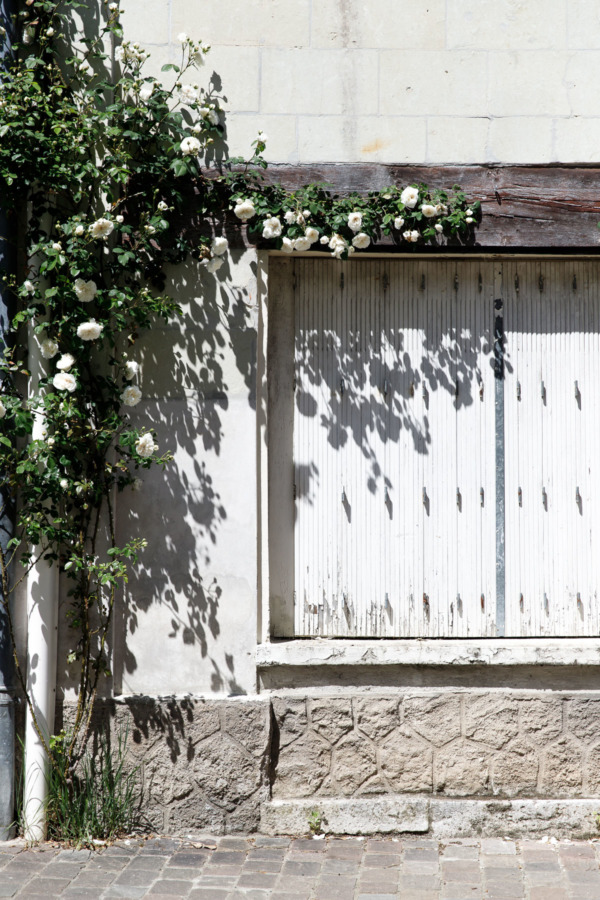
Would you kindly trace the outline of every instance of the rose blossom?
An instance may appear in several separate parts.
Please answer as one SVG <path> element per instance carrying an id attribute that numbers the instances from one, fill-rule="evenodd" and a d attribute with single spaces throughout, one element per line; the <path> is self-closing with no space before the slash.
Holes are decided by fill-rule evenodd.
<path id="1" fill-rule="evenodd" d="M 136 386 L 130 386 L 125 389 L 121 395 L 121 400 L 124 405 L 132 407 L 138 404 L 142 397 L 142 391 Z"/>
<path id="2" fill-rule="evenodd" d="M 248 200 L 238 200 L 234 209 L 234 213 L 241 221 L 245 222 L 252 218 L 256 213 L 255 208 L 251 200 L 247 199 Z"/>
<path id="3" fill-rule="evenodd" d="M 366 249 L 369 245 L 371 241 L 370 236 L 363 232 L 359 232 L 353 239 L 352 242 L 353 246 L 359 249 Z"/>
<path id="4" fill-rule="evenodd" d="M 65 390 L 72 393 L 77 387 L 77 383 L 75 377 L 68 373 L 61 372 L 56 374 L 53 379 L 53 385 L 58 390 Z"/>
<path id="5" fill-rule="evenodd" d="M 40 345 L 41 355 L 46 359 L 52 359 L 58 352 L 58 344 L 50 338 L 46 338 L 42 340 Z"/>
<path id="6" fill-rule="evenodd" d="M 263 238 L 269 239 L 279 237 L 282 232 L 282 226 L 278 217 L 270 217 L 265 220 L 263 224 L 263 230 L 262 234 Z"/>
<path id="7" fill-rule="evenodd" d="M 31 281 L 30 280 L 26 280 L 23 284 L 24 289 L 29 293 L 34 293 L 35 291 L 35 287 Z"/>
<path id="8" fill-rule="evenodd" d="M 408 230 L 402 233 L 403 238 L 408 242 L 417 242 L 419 238 L 419 232 L 416 230 Z"/>
<path id="9" fill-rule="evenodd" d="M 311 241 L 305 236 L 301 236 L 294 240 L 293 244 L 295 251 L 303 252 L 309 250 L 311 245 Z"/>
<path id="10" fill-rule="evenodd" d="M 98 239 L 105 239 L 112 233 L 114 226 L 112 222 L 105 218 L 101 217 L 92 224 L 89 229 L 93 238 Z"/>
<path id="11" fill-rule="evenodd" d="M 97 292 L 97 284 L 92 280 L 86 282 L 79 278 L 73 283 L 73 288 L 80 302 L 85 303 L 91 302 L 94 298 Z"/>
<path id="12" fill-rule="evenodd" d="M 124 372 L 124 376 L 126 380 L 131 380 L 138 376 L 140 368 L 138 362 L 133 360 L 125 362 Z"/>
<path id="13" fill-rule="evenodd" d="M 143 458 L 147 458 L 151 457 L 153 453 L 157 451 L 158 447 L 155 443 L 153 437 L 150 433 L 145 433 L 139 437 L 135 445 L 135 448 L 139 456 Z"/>
<path id="14" fill-rule="evenodd" d="M 405 221 L 404 218 L 399 216 L 394 219 L 394 227 L 398 230 L 400 230 L 403 226 Z"/>
<path id="15" fill-rule="evenodd" d="M 412 209 L 416 206 L 418 199 L 418 189 L 414 187 L 410 186 L 404 189 L 401 194 L 401 201 L 405 207 Z"/>
<path id="16" fill-rule="evenodd" d="M 281 251 L 288 253 L 292 253 L 294 249 L 294 243 L 287 237 L 282 238 L 282 244 Z"/>
<path id="17" fill-rule="evenodd" d="M 77 329 L 77 335 L 81 340 L 92 341 L 100 337 L 104 326 L 98 323 L 93 319 L 90 320 L 79 325 Z"/>
<path id="18" fill-rule="evenodd" d="M 317 229 L 311 226 L 305 230 L 305 236 L 311 244 L 316 243 L 319 239 L 319 233 Z"/>
<path id="19" fill-rule="evenodd" d="M 348 226 L 354 233 L 360 232 L 362 225 L 362 213 L 355 211 L 350 213 L 348 217 Z"/>
<path id="20" fill-rule="evenodd" d="M 431 204 L 421 204 L 421 210 L 424 216 L 428 218 L 434 217 L 437 213 L 436 207 Z"/>
<path id="21" fill-rule="evenodd" d="M 443 231 L 443 227 L 440 223 L 436 223 L 434 227 L 435 227 L 435 229 L 438 233 L 442 233 Z"/>
<path id="22" fill-rule="evenodd" d="M 70 353 L 62 354 L 56 365 L 59 370 L 64 371 L 68 371 L 75 363 L 75 359 Z"/>
<path id="23" fill-rule="evenodd" d="M 211 245 L 211 251 L 214 256 L 220 256 L 226 253 L 228 248 L 228 242 L 227 238 L 218 236 L 213 239 Z"/>
<path id="24" fill-rule="evenodd" d="M 83 225 L 81 224 L 80 224 L 76 226 L 74 230 L 74 235 L 79 236 L 83 235 L 85 230 Z"/>
<path id="25" fill-rule="evenodd" d="M 182 140 L 180 147 L 181 153 L 185 156 L 198 155 L 201 148 L 201 145 L 198 139 L 192 136 L 188 136 Z"/>
<path id="26" fill-rule="evenodd" d="M 286 224 L 290 225 L 295 224 L 296 220 L 296 213 L 291 210 L 287 210 L 284 215 L 284 219 Z"/>

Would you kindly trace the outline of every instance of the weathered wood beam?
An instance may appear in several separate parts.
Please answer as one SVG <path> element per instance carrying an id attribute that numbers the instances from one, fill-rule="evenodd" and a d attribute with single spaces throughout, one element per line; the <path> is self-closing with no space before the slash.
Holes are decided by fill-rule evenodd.
<path id="1" fill-rule="evenodd" d="M 497 166 L 493 165 L 451 166 L 420 166 L 369 164 L 327 164 L 298 165 L 272 164 L 265 174 L 268 182 L 279 182 L 291 191 L 309 183 L 326 182 L 335 193 L 342 194 L 354 191 L 365 193 L 395 184 L 401 186 L 422 182 L 431 187 L 450 188 L 457 184 L 473 201 L 480 200 L 482 205 L 482 220 L 469 239 L 427 248 L 418 245 L 396 244 L 389 237 L 376 244 L 376 249 L 409 252 L 439 252 L 444 249 L 489 252 L 501 250 L 527 251 L 544 250 L 594 252 L 600 252 L 600 232 L 596 224 L 600 221 L 600 166 Z M 228 220 L 226 231 L 234 244 L 246 243 L 245 236 L 234 220 Z"/>

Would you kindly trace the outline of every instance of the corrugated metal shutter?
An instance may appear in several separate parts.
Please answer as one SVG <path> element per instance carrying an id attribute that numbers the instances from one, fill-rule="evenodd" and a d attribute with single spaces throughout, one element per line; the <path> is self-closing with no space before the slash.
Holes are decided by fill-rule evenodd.
<path id="1" fill-rule="evenodd" d="M 598 634 L 599 530 L 594 513 L 600 501 L 597 458 L 600 433 L 597 407 L 600 348 L 600 304 L 594 263 L 581 261 L 354 260 L 348 263 L 306 258 L 295 260 L 295 402 L 294 425 L 295 517 L 295 635 L 304 636 L 490 637 L 503 631 L 508 636 Z M 503 319 L 504 381 L 496 381 L 494 367 L 494 301 L 500 296 Z"/>

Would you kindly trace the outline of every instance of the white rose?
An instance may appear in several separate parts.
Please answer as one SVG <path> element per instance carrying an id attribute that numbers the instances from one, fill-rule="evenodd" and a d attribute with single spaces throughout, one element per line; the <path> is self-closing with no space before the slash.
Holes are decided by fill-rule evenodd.
<path id="1" fill-rule="evenodd" d="M 442 233 L 443 231 L 443 227 L 440 223 L 436 223 L 434 227 L 435 227 L 435 229 L 438 233 Z"/>
<path id="2" fill-rule="evenodd" d="M 310 216 L 310 210 L 306 209 L 302 213 L 304 217 L 307 218 Z"/>
<path id="3" fill-rule="evenodd" d="M 59 483 L 62 490 L 65 491 L 69 488 L 69 483 L 68 479 L 64 478 L 62 479 L 61 479 Z"/>
<path id="4" fill-rule="evenodd" d="M 184 44 L 188 42 L 188 37 L 186 33 L 182 32 L 177 35 L 177 39 L 180 43 Z"/>
<path id="5" fill-rule="evenodd" d="M 117 223 L 122 224 L 124 221 L 124 216 L 120 214 L 115 216 L 115 219 Z"/>
<path id="6" fill-rule="evenodd" d="M 206 264 L 206 269 L 209 273 L 214 274 L 223 266 L 224 262 L 223 258 L 217 257 L 212 257 Z"/>
<path id="7" fill-rule="evenodd" d="M 394 219 L 394 227 L 398 230 L 400 230 L 403 226 L 405 221 L 404 218 L 399 216 Z"/>
<path id="8" fill-rule="evenodd" d="M 317 229 L 311 226 L 306 229 L 305 236 L 311 244 L 316 243 L 319 239 L 319 233 Z"/>
<path id="9" fill-rule="evenodd" d="M 85 230 L 83 225 L 79 224 L 74 230 L 74 235 L 79 236 L 83 235 Z"/>
<path id="10" fill-rule="evenodd" d="M 142 391 L 136 386 L 130 386 L 125 389 L 121 395 L 121 400 L 123 404 L 129 407 L 133 407 L 139 403 L 142 397 Z"/>
<path id="11" fill-rule="evenodd" d="M 139 97 L 142 102 L 147 102 L 151 97 L 154 91 L 155 87 L 155 82 L 145 82 L 140 89 L 139 93 Z"/>
<path id="12" fill-rule="evenodd" d="M 42 356 L 46 359 L 52 359 L 58 352 L 58 344 L 50 338 L 46 338 L 41 341 L 40 349 Z"/>
<path id="13" fill-rule="evenodd" d="M 0 399 L 0 419 L 4 418 L 6 414 L 6 408 L 3 402 Z"/>
<path id="14" fill-rule="evenodd" d="M 355 236 L 352 241 L 353 246 L 358 249 L 365 249 L 369 246 L 371 241 L 370 236 L 363 232 L 361 232 Z"/>
<path id="15" fill-rule="evenodd" d="M 332 251 L 332 256 L 339 259 L 348 248 L 348 245 L 345 239 L 338 234 L 334 234 L 331 238 L 329 242 L 329 247 Z"/>
<path id="16" fill-rule="evenodd" d="M 322 235 L 320 239 L 320 244 L 325 245 L 329 244 L 330 238 L 325 235 Z"/>
<path id="17" fill-rule="evenodd" d="M 73 285 L 73 288 L 80 302 L 85 303 L 91 302 L 94 298 L 97 292 L 97 286 L 95 282 L 91 280 L 86 282 L 81 279 L 76 279 Z"/>
<path id="18" fill-rule="evenodd" d="M 164 211 L 168 210 L 168 204 L 164 201 L 161 200 L 157 205 L 157 209 L 160 211 Z"/>
<path id="19" fill-rule="evenodd" d="M 114 229 L 113 223 L 109 220 L 102 217 L 95 221 L 89 228 L 92 237 L 96 239 L 105 239 L 111 234 Z"/>
<path id="20" fill-rule="evenodd" d="M 139 456 L 143 458 L 149 458 L 157 451 L 158 447 L 155 443 L 151 433 L 145 433 L 139 437 L 135 445 L 135 448 Z"/>
<path id="21" fill-rule="evenodd" d="M 90 341 L 97 340 L 100 336 L 104 326 L 98 323 L 93 319 L 79 325 L 77 329 L 77 335 L 81 340 Z"/>
<path id="22" fill-rule="evenodd" d="M 200 140 L 192 136 L 188 136 L 182 140 L 180 147 L 181 153 L 185 156 L 198 155 L 201 148 Z"/>
<path id="23" fill-rule="evenodd" d="M 256 213 L 255 208 L 251 200 L 239 200 L 234 208 L 234 213 L 236 217 L 245 222 L 252 218 Z"/>
<path id="24" fill-rule="evenodd" d="M 218 125 L 220 120 L 219 117 L 218 113 L 214 110 L 210 110 L 208 116 L 210 123 L 214 126 Z"/>
<path id="25" fill-rule="evenodd" d="M 179 90 L 179 97 L 182 103 L 189 105 L 198 101 L 199 97 L 199 92 L 197 87 L 188 84 L 182 86 Z"/>
<path id="26" fill-rule="evenodd" d="M 309 250 L 311 245 L 311 241 L 305 236 L 301 236 L 294 240 L 293 245 L 295 251 L 302 252 Z"/>
<path id="27" fill-rule="evenodd" d="M 350 213 L 348 217 L 348 226 L 354 233 L 360 232 L 362 225 L 362 215 L 359 211 L 355 211 Z"/>
<path id="28" fill-rule="evenodd" d="M 270 239 L 281 236 L 282 232 L 282 225 L 278 217 L 270 217 L 264 221 L 262 234 L 263 238 Z"/>
<path id="29" fill-rule="evenodd" d="M 55 33 L 54 28 L 51 27 L 46 30 L 46 34 L 48 37 L 52 37 L 54 34 Z"/>
<path id="30" fill-rule="evenodd" d="M 436 207 L 430 204 L 421 204 L 421 210 L 424 216 L 428 218 L 434 217 L 437 213 Z"/>
<path id="31" fill-rule="evenodd" d="M 215 256 L 220 256 L 226 253 L 228 249 L 228 242 L 227 238 L 218 236 L 212 239 L 211 246 L 211 253 Z"/>
<path id="32" fill-rule="evenodd" d="M 439 202 L 436 206 L 436 211 L 438 215 L 447 215 L 448 211 L 448 207 L 444 204 Z"/>
<path id="33" fill-rule="evenodd" d="M 53 385 L 58 390 L 65 390 L 72 393 L 77 387 L 77 383 L 75 377 L 68 373 L 57 373 L 53 379 Z"/>
<path id="34" fill-rule="evenodd" d="M 64 371 L 68 371 L 75 363 L 75 359 L 70 353 L 62 354 L 56 365 L 59 370 Z"/>
<path id="35" fill-rule="evenodd" d="M 474 222 L 474 218 L 470 216 L 467 216 L 465 220 L 467 222 L 465 223 L 471 224 Z"/>
<path id="36" fill-rule="evenodd" d="M 35 291 L 35 287 L 31 281 L 30 280 L 26 280 L 23 284 L 24 289 L 29 293 L 34 293 Z"/>
<path id="37" fill-rule="evenodd" d="M 473 210 L 469 208 L 466 211 L 466 216 L 473 216 Z"/>
<path id="38" fill-rule="evenodd" d="M 286 224 L 291 225 L 295 223 L 296 221 L 296 217 L 295 213 L 291 210 L 287 210 L 284 215 L 284 219 L 286 223 Z"/>
<path id="39" fill-rule="evenodd" d="M 140 368 L 138 362 L 134 361 L 127 361 L 124 368 L 124 376 L 127 380 L 131 380 L 138 376 Z"/>
<path id="40" fill-rule="evenodd" d="M 401 194 L 401 201 L 404 205 L 406 207 L 411 209 L 415 207 L 418 201 L 418 189 L 411 186 L 404 189 Z"/>
<path id="41" fill-rule="evenodd" d="M 282 238 L 282 248 L 281 246 L 282 251 L 288 253 L 292 253 L 294 249 L 294 243 L 287 237 Z"/>
<path id="42" fill-rule="evenodd" d="M 52 245 L 52 249 L 56 251 L 59 251 L 63 248 L 62 247 L 61 243 L 57 242 L 53 242 Z"/>

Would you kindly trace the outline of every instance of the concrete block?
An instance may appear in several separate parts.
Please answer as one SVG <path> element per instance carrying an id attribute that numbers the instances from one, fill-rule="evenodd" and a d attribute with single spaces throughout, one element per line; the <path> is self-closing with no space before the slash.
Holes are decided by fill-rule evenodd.
<path id="1" fill-rule="evenodd" d="M 587 745 L 595 745 L 600 739 L 600 698 L 589 698 L 569 699 L 565 704 L 565 730 Z"/>
<path id="2" fill-rule="evenodd" d="M 285 747 L 306 731 L 308 724 L 308 718 L 306 708 L 306 700 L 286 697 L 272 699 L 272 706 L 277 728 L 277 738 L 280 747 Z"/>
<path id="3" fill-rule="evenodd" d="M 553 160 L 567 163 L 596 163 L 598 159 L 598 140 L 600 132 L 600 124 L 598 118 L 579 118 L 569 117 L 555 119 L 553 123 L 554 137 L 554 145 Z"/>
<path id="4" fill-rule="evenodd" d="M 363 733 L 373 740 L 381 740 L 395 727 L 399 724 L 399 698 L 392 698 L 378 699 L 370 698 L 358 698 L 354 700 L 354 710 L 357 728 Z"/>
<path id="5" fill-rule="evenodd" d="M 297 142 L 297 117 L 292 114 L 267 115 L 262 113 L 256 114 L 243 113 L 239 114 L 232 110 L 226 117 L 226 142 L 229 156 L 241 155 L 248 159 L 252 150 L 251 143 L 256 140 L 259 130 L 264 132 L 268 136 L 266 156 L 269 162 L 293 163 L 298 161 Z"/>
<path id="6" fill-rule="evenodd" d="M 310 6 L 309 0 L 295 0 L 294 4 L 286 0 L 262 0 L 249 4 L 243 0 L 224 0 L 216 4 L 192 3 L 187 0 L 171 0 L 171 35 L 175 36 L 182 31 L 205 43 L 217 45 L 260 45 L 274 47 L 291 47 L 308 46 Z"/>
<path id="7" fill-rule="evenodd" d="M 427 144 L 426 159 L 428 163 L 435 164 L 453 163 L 472 164 L 482 163 L 487 160 L 487 142 L 490 123 L 488 117 L 448 117 L 441 115 L 427 118 Z"/>
<path id="8" fill-rule="evenodd" d="M 596 0 L 569 0 L 567 7 L 567 22 L 568 48 L 573 49 L 589 49 L 596 50 L 600 45 L 600 7 Z"/>
<path id="9" fill-rule="evenodd" d="M 378 55 L 376 51 L 364 50 L 350 52 L 342 50 L 282 50 L 265 48 L 262 52 L 261 113 L 290 113 L 318 115 L 331 114 L 346 116 L 371 113 L 377 108 L 378 64 Z"/>
<path id="10" fill-rule="evenodd" d="M 598 100 L 597 93 L 594 89 L 600 76 L 600 51 L 589 51 L 569 54 L 565 69 L 565 81 L 571 116 L 592 117 L 596 118 L 598 114 Z"/>
<path id="11" fill-rule="evenodd" d="M 377 774 L 377 762 L 375 748 L 354 731 L 342 739 L 333 750 L 332 761 L 332 781 L 339 789 L 335 792 L 345 795 L 352 795 L 367 781 Z"/>
<path id="12" fill-rule="evenodd" d="M 498 748 L 502 747 L 518 734 L 518 708 L 517 701 L 506 694 L 498 696 L 485 694 L 466 697 L 465 702 L 465 733 L 467 737 L 479 743 Z"/>
<path id="13" fill-rule="evenodd" d="M 539 766 L 538 753 L 533 745 L 517 739 L 509 744 L 492 759 L 491 771 L 492 793 L 507 796 L 526 795 L 534 795 L 537 789 Z"/>
<path id="14" fill-rule="evenodd" d="M 311 797 L 317 794 L 324 779 L 330 771 L 331 759 L 331 751 L 327 744 L 312 732 L 280 750 L 275 771 L 275 777 L 272 790 L 273 796 L 278 798 L 289 797 Z"/>
<path id="15" fill-rule="evenodd" d="M 453 0 L 447 7 L 447 49 L 485 49 L 489 50 L 550 49 L 565 47 L 567 38 L 567 0 L 489 0 L 481 0 L 477 4 L 468 0 Z"/>
<path id="16" fill-rule="evenodd" d="M 324 739 L 331 744 L 336 744 L 340 738 L 353 728 L 353 718 L 350 698 L 339 699 L 333 698 L 324 698 L 311 701 L 309 705 L 310 721 L 314 730 Z"/>
<path id="17" fill-rule="evenodd" d="M 520 733 L 538 746 L 558 736 L 562 730 L 563 724 L 563 700 L 559 697 L 554 698 L 519 698 L 518 702 L 520 717 Z"/>
<path id="18" fill-rule="evenodd" d="M 487 161 L 521 164 L 536 163 L 541 164 L 550 162 L 554 159 L 552 119 L 546 117 L 538 116 L 523 117 L 495 118 L 490 121 L 487 152 Z"/>
<path id="19" fill-rule="evenodd" d="M 493 117 L 547 116 L 566 115 L 570 113 L 570 105 L 565 80 L 568 58 L 567 52 L 535 51 L 489 53 L 489 92 L 486 113 Z"/>
<path id="20" fill-rule="evenodd" d="M 445 29 L 446 7 L 445 0 L 432 0 L 417 11 L 410 0 L 369 0 L 368 4 L 360 0 L 319 0 L 318 4 L 313 4 L 311 24 L 311 47 L 360 47 L 380 49 L 389 48 L 404 52 L 407 48 L 420 49 L 443 49 L 445 45 Z"/>
<path id="21" fill-rule="evenodd" d="M 322 818 L 322 830 L 329 834 L 366 834 L 389 833 L 423 833 L 428 831 L 428 800 L 424 798 L 409 799 L 401 797 L 377 798 L 370 797 L 366 799 L 346 799 L 320 798 L 318 802 L 307 800 L 280 801 L 274 800 L 262 803 L 260 831 L 266 834 L 307 834 L 310 813 L 316 808 L 320 813 Z"/>
<path id="22" fill-rule="evenodd" d="M 490 793 L 491 788 L 490 779 L 491 753 L 484 748 L 461 739 L 444 746 L 436 755 L 434 761 L 434 791 L 452 796 L 473 796 Z"/>
<path id="23" fill-rule="evenodd" d="M 589 799 L 563 801 L 535 799 L 520 799 L 499 801 L 473 800 L 449 800 L 433 797 L 430 801 L 430 836 L 440 840 L 479 835 L 484 836 L 515 837 L 554 836 L 558 838 L 581 839 L 597 836 L 596 816 L 598 809 L 598 801 Z"/>
<path id="24" fill-rule="evenodd" d="M 433 696 L 418 694 L 405 696 L 402 706 L 402 714 L 404 723 L 428 741 L 432 742 L 436 746 L 441 746 L 458 737 L 461 733 L 461 699 L 459 695 L 448 693 L 441 693 Z"/>
<path id="25" fill-rule="evenodd" d="M 397 793 L 404 792 L 408 793 L 427 792 L 432 791 L 432 762 L 433 754 L 431 748 L 413 735 L 405 728 L 400 728 L 392 733 L 384 742 L 380 750 L 381 772 L 389 786 L 391 791 Z"/>
<path id="26" fill-rule="evenodd" d="M 409 49 L 401 53 L 385 50 L 380 53 L 380 111 L 382 115 L 443 116 L 484 116 L 488 114 L 487 87 L 487 54 L 483 52 L 453 52 L 429 50 L 419 51 Z"/>
<path id="27" fill-rule="evenodd" d="M 541 790 L 550 796 L 570 798 L 580 796 L 582 792 L 582 770 L 583 756 L 580 744 L 575 740 L 567 736 L 562 736 L 546 747 L 543 757 L 542 779 Z"/>
<path id="28" fill-rule="evenodd" d="M 237 113 L 258 111 L 260 94 L 260 50 L 256 47 L 214 46 L 205 58 L 205 66 L 195 73 L 193 78 L 187 76 L 186 81 L 196 81 L 208 87 L 210 79 L 215 84 L 218 94 L 223 97 L 222 106 L 226 111 L 231 110 Z"/>
<path id="29" fill-rule="evenodd" d="M 426 121 L 423 117 L 384 116 L 363 115 L 356 117 L 334 116 L 300 116 L 298 120 L 298 162 L 323 162 L 327 161 L 348 162 L 420 163 L 426 158 Z"/>
<path id="30" fill-rule="evenodd" d="M 133 0 L 123 4 L 123 10 L 120 15 L 120 21 L 123 27 L 125 40 L 136 42 L 144 45 L 148 44 L 159 45 L 169 43 L 169 19 L 170 13 L 169 4 L 162 0 Z"/>

